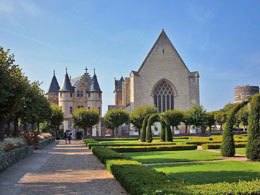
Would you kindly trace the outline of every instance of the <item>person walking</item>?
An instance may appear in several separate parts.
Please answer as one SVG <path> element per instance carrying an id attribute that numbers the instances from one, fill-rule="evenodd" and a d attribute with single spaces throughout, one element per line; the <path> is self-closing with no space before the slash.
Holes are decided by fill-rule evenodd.
<path id="1" fill-rule="evenodd" d="M 65 144 L 67 144 L 68 136 L 67 132 L 64 133 Z"/>
<path id="2" fill-rule="evenodd" d="M 70 132 L 68 132 L 68 136 L 69 144 L 71 144 L 72 137 L 72 133 Z"/>

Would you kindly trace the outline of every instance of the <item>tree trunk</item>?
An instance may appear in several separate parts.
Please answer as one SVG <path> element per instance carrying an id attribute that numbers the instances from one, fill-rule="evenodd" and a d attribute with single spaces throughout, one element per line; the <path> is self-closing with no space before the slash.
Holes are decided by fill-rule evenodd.
<path id="1" fill-rule="evenodd" d="M 138 135 L 140 139 L 141 137 L 141 131 L 142 130 L 138 129 Z"/>
<path id="2" fill-rule="evenodd" d="M 211 136 L 211 125 L 209 128 L 209 136 Z"/>
<path id="3" fill-rule="evenodd" d="M 3 115 L 0 115 L 0 141 L 3 141 L 4 139 L 4 119 Z"/>
<path id="4" fill-rule="evenodd" d="M 14 129 L 13 136 L 15 136 L 15 138 L 18 134 L 18 120 L 17 116 L 14 120 Z"/>
<path id="5" fill-rule="evenodd" d="M 40 132 L 40 124 L 41 123 L 37 122 L 37 131 Z"/>
<path id="6" fill-rule="evenodd" d="M 27 132 L 28 130 L 28 126 L 26 122 L 23 127 L 24 128 L 24 132 Z"/>
<path id="7" fill-rule="evenodd" d="M 11 135 L 11 121 L 8 121 L 7 125 L 6 130 L 5 132 L 8 137 Z"/>
<path id="8" fill-rule="evenodd" d="M 115 129 L 111 129 L 112 133 L 112 137 L 114 137 L 114 133 Z"/>
<path id="9" fill-rule="evenodd" d="M 185 124 L 185 133 L 187 136 L 188 132 L 188 126 L 189 125 Z"/>

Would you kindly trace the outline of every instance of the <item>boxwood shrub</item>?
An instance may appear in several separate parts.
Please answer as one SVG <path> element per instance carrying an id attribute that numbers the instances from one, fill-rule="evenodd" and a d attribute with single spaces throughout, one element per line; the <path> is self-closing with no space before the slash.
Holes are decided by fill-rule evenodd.
<path id="1" fill-rule="evenodd" d="M 126 141 L 137 140 L 140 138 L 97 138 L 93 140 L 100 141 Z"/>
<path id="2" fill-rule="evenodd" d="M 114 176 L 120 183 L 129 194 L 136 195 L 149 195 L 178 194 L 189 194 L 185 184 L 181 181 L 170 177 L 163 173 L 158 172 L 135 161 L 117 160 L 112 161 L 107 161 L 107 167 Z"/>
<path id="3" fill-rule="evenodd" d="M 120 153 L 133 152 L 141 152 L 158 151 L 169 151 L 186 150 L 196 150 L 198 146 L 194 145 L 162 145 L 158 146 L 123 146 L 113 146 L 107 147 L 115 151 Z"/>
<path id="4" fill-rule="evenodd" d="M 120 154 L 115 151 L 108 148 L 100 147 L 92 147 L 92 151 L 95 156 L 103 163 L 105 164 L 107 160 L 118 159 L 127 159 L 127 158 Z"/>
<path id="5" fill-rule="evenodd" d="M 124 143 L 126 144 L 122 143 L 119 144 L 115 143 L 103 143 L 105 144 L 99 143 L 88 143 L 87 145 L 90 150 L 92 148 L 90 147 L 97 146 L 101 146 L 105 147 L 114 146 L 150 146 L 165 145 L 175 145 L 177 144 L 172 142 L 158 143 L 147 143 L 141 142 L 143 143 L 130 144 L 132 143 Z"/>
<path id="6" fill-rule="evenodd" d="M 230 183 L 224 182 L 212 184 L 194 185 L 188 186 L 189 190 L 194 194 L 209 195 L 207 194 L 214 195 L 221 195 L 225 194 L 232 195 L 243 195 L 256 194 L 254 195 L 260 194 L 260 180 L 256 179 L 258 180 L 250 181 L 242 181 Z"/>
<path id="7" fill-rule="evenodd" d="M 203 144 L 202 147 L 204 150 L 211 149 L 220 149 L 221 145 L 222 144 Z M 244 142 L 238 142 L 240 143 L 235 143 L 235 147 L 238 148 L 242 148 L 246 147 L 246 143 Z"/>

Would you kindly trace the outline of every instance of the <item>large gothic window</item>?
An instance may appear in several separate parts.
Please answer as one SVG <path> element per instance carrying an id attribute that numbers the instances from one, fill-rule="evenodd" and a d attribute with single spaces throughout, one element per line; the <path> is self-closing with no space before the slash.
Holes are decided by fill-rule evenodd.
<path id="1" fill-rule="evenodd" d="M 154 103 L 157 108 L 159 113 L 163 112 L 167 110 L 173 110 L 174 108 L 174 95 L 173 90 L 169 84 L 165 81 L 162 81 L 157 87 L 154 92 Z"/>

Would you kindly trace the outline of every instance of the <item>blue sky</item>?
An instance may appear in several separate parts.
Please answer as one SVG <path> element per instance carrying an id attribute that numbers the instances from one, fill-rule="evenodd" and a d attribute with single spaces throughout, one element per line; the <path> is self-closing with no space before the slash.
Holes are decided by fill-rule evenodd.
<path id="1" fill-rule="evenodd" d="M 103 114 L 107 109 L 107 105 L 114 103 L 113 91 L 114 87 L 114 77 L 128 76 L 131 70 L 137 70 L 163 28 L 169 37 L 186 64 L 191 71 L 200 71 L 200 95 L 201 104 L 209 111 L 218 109 L 230 102 L 234 102 L 234 87 L 241 85 L 260 85 L 260 1 L 225 0 L 199 0 L 195 1 L 175 0 L 102 0 L 89 1 L 85 0 L 0 0 L 0 45 L 6 49 L 10 48 L 15 55 L 16 61 L 24 71 L 30 80 L 38 80 L 42 82 L 42 88 L 47 92 L 52 76 L 54 68 L 60 85 L 62 81 L 67 66 L 70 76 L 75 77 L 83 74 L 87 65 L 91 76 L 95 67 L 100 85 L 103 91 Z"/>

